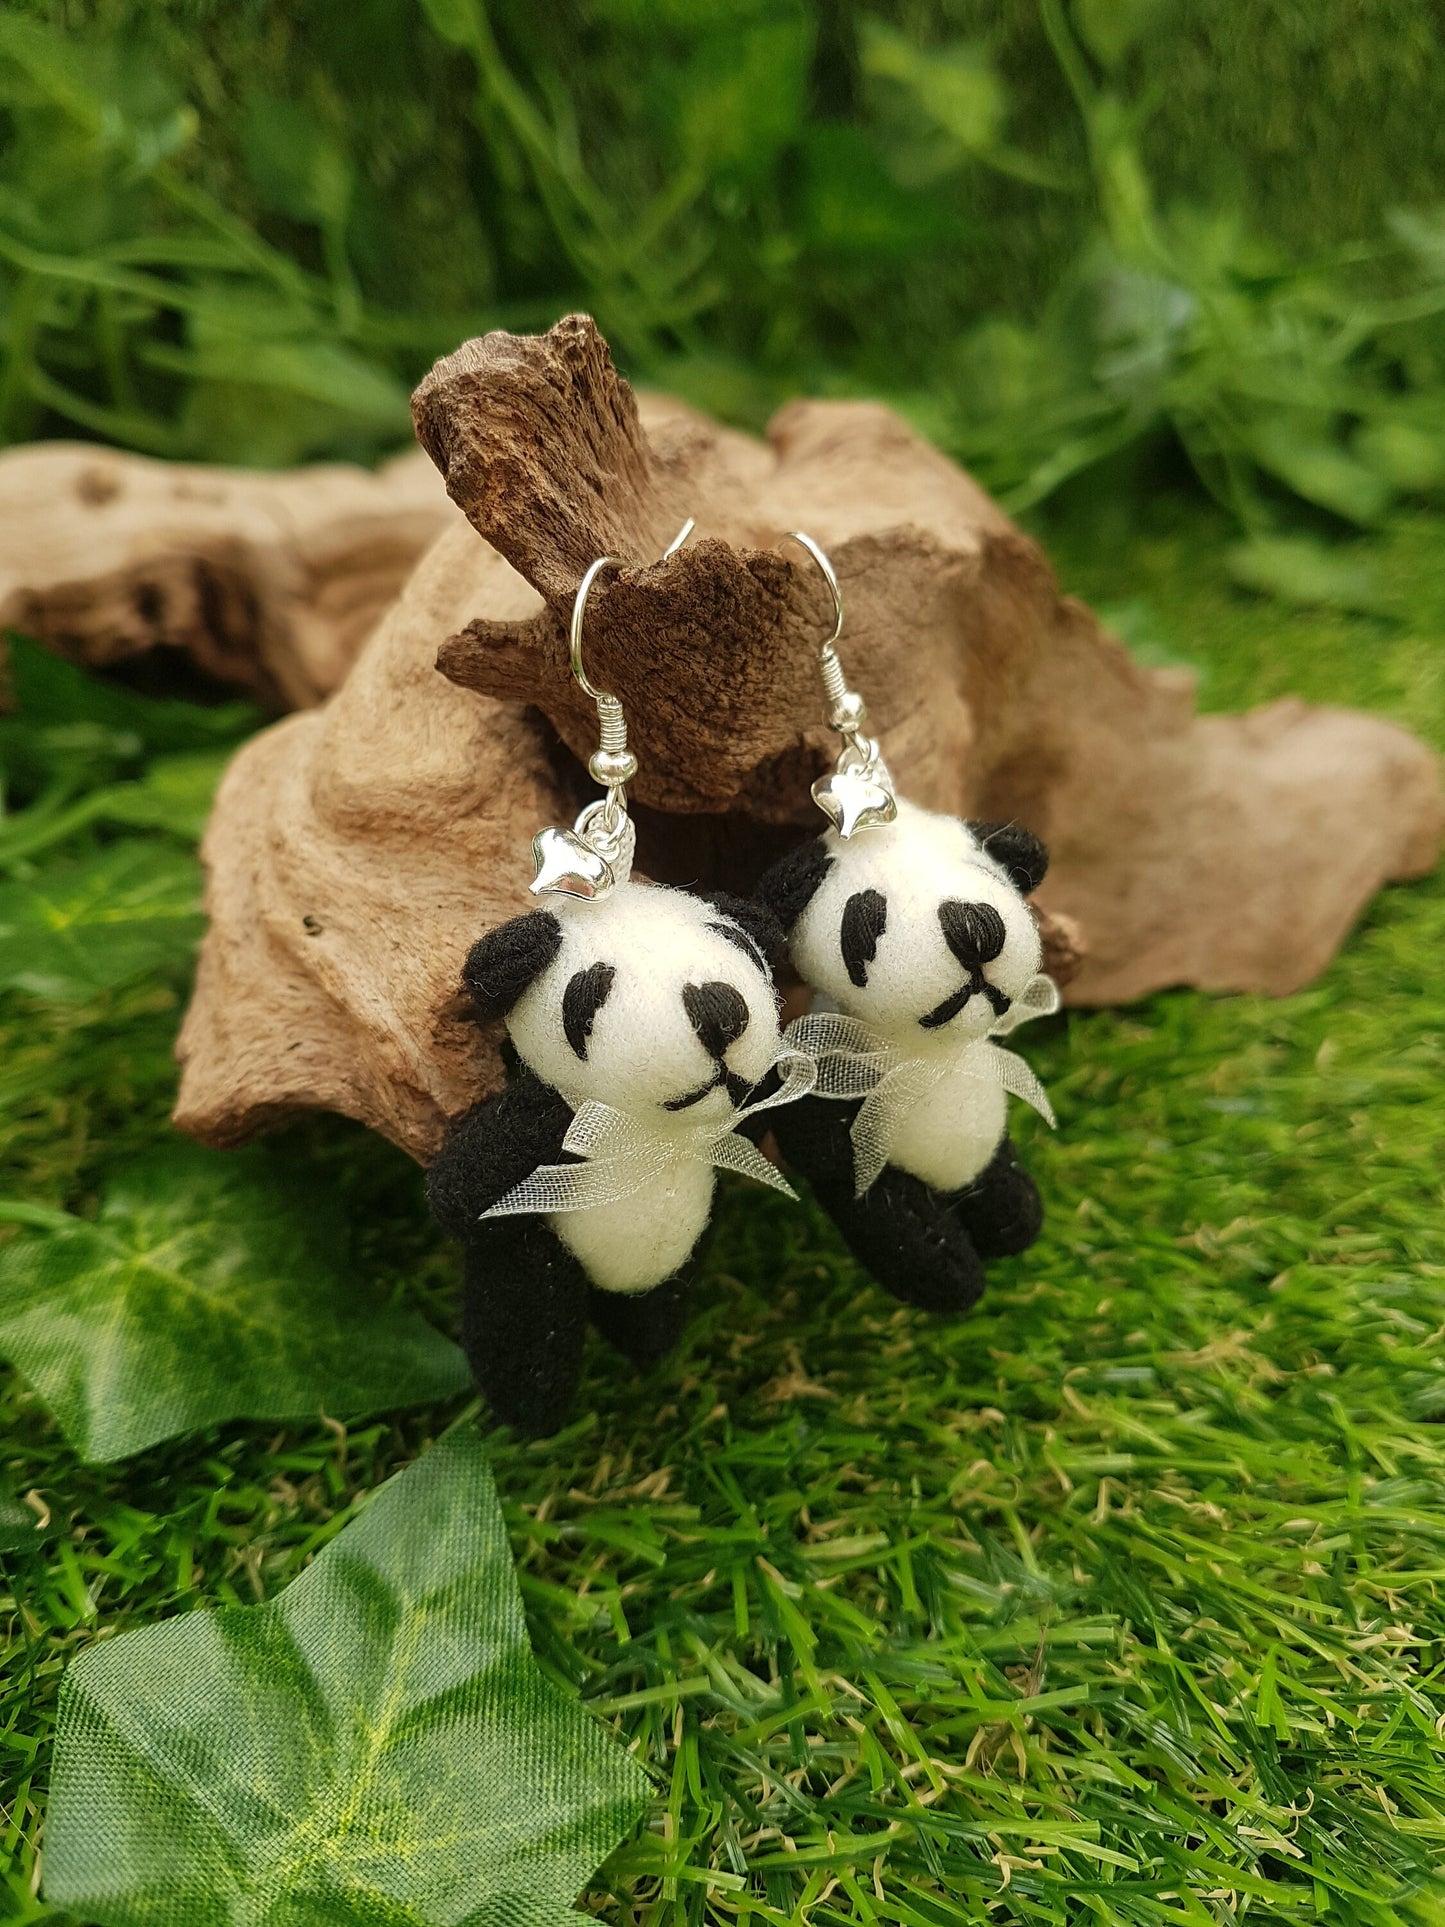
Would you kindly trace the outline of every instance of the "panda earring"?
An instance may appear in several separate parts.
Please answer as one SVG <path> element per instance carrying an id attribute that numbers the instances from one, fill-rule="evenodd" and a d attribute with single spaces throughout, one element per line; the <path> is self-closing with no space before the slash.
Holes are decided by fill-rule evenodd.
<path id="1" fill-rule="evenodd" d="M 783 925 L 797 974 L 819 994 L 817 1008 L 788 1027 L 787 1041 L 817 1060 L 816 1091 L 774 1121 L 774 1134 L 789 1165 L 804 1175 L 865 1268 L 900 1299 L 934 1310 L 963 1310 L 980 1296 L 988 1258 L 1020 1252 L 1035 1240 L 1043 1217 L 1040 1199 L 1007 1134 L 1007 1098 L 1016 1094 L 1053 1124 L 1048 1098 L 1028 1065 L 997 1042 L 1026 1020 L 1058 1009 L 1058 990 L 1041 972 L 1041 941 L 1026 898 L 1046 873 L 1047 853 L 1035 835 L 1015 824 L 970 822 L 929 812 L 899 798 L 877 742 L 865 736 L 866 707 L 848 684 L 837 654 L 845 605 L 833 567 L 813 538 L 793 531 L 829 585 L 836 620 L 819 658 L 830 723 L 843 740 L 836 767 L 812 786 L 831 828 L 778 862 L 762 879 L 757 892 Z"/>
<path id="2" fill-rule="evenodd" d="M 453 1123 L 427 1178 L 433 1215 L 464 1244 L 462 1340 L 479 1385 L 498 1419 L 537 1435 L 560 1425 L 576 1391 L 587 1321 L 640 1366 L 656 1362 L 680 1336 L 694 1252 L 710 1219 L 717 1167 L 738 1171 L 794 1195 L 778 1171 L 737 1127 L 757 1113 L 786 1105 L 813 1086 L 813 1060 L 782 1040 L 769 956 L 783 946 L 780 928 L 763 905 L 720 895 L 706 898 L 632 877 L 635 835 L 625 792 L 637 769 L 619 700 L 589 680 L 582 657 L 587 600 L 600 574 L 621 561 L 603 556 L 588 569 L 576 594 L 570 628 L 572 674 L 598 708 L 600 743 L 588 766 L 606 794 L 583 810 L 572 829 L 545 828 L 534 837 L 532 893 L 546 904 L 489 932 L 468 953 L 461 976 L 478 1019 L 506 1019 L 506 1086 Z M 691 531 L 690 521 L 667 553 L 667 560 Z"/>

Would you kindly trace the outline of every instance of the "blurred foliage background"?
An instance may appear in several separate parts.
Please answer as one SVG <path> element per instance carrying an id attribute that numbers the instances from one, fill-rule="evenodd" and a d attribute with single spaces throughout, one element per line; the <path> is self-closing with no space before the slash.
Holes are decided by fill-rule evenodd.
<path id="1" fill-rule="evenodd" d="M 541 328 L 572 307 L 594 311 L 626 370 L 751 426 L 793 391 L 884 394 L 1019 511 L 1105 464 L 1141 499 L 1183 473 L 1215 497 L 1246 540 L 1233 561 L 1242 579 L 1294 599 L 1369 606 L 1369 580 L 1315 537 L 1377 524 L 1397 499 L 1433 495 L 1445 484 L 1445 118 L 1438 113 L 1441 9 L 1422 0 L 689 0 L 311 0 L 13 0 L 0 23 L 0 430 L 7 440 L 79 432 L 161 454 L 276 465 L 315 456 L 372 457 L 408 437 L 407 389 L 433 357 L 485 327 Z"/>

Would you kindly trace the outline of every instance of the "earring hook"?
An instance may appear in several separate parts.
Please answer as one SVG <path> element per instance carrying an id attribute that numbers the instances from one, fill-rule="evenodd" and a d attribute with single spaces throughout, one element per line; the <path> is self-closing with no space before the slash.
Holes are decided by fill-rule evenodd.
<path id="1" fill-rule="evenodd" d="M 605 555 L 593 562 L 584 574 L 575 596 L 569 627 L 569 646 L 571 673 L 585 694 L 601 707 L 603 703 L 620 705 L 614 694 L 597 689 L 585 671 L 582 646 L 586 605 L 593 586 L 599 575 L 610 566 L 628 566 L 623 558 Z M 695 518 L 689 516 L 662 556 L 663 561 L 670 560 L 684 544 L 696 525 Z"/>
<path id="2" fill-rule="evenodd" d="M 802 530 L 788 531 L 788 539 L 795 540 L 806 549 L 823 574 L 832 598 L 835 620 L 832 634 L 822 648 L 824 654 L 833 649 L 841 637 L 844 621 L 844 601 L 838 580 L 830 560 L 816 540 Z"/>
<path id="3" fill-rule="evenodd" d="M 638 759 L 628 747 L 626 721 L 620 700 L 614 693 L 598 688 L 587 675 L 583 657 L 583 633 L 588 596 L 599 575 L 610 566 L 628 566 L 623 558 L 603 555 L 591 564 L 583 576 L 574 599 L 569 628 L 570 670 L 579 687 L 597 706 L 600 745 L 588 761 L 589 774 L 607 791 L 604 797 L 586 806 L 572 830 L 544 829 L 533 840 L 534 878 L 530 888 L 533 895 L 565 895 L 591 901 L 605 896 L 630 870 L 633 832 L 626 808 L 626 785 L 637 774 Z M 670 559 L 686 541 L 696 524 L 690 516 L 664 553 L 663 561 Z"/>
<path id="4" fill-rule="evenodd" d="M 845 840 L 858 830 L 876 827 L 896 819 L 897 806 L 892 783 L 877 742 L 862 733 L 868 715 L 863 697 L 850 688 L 836 648 L 844 625 L 844 599 L 834 568 L 820 544 L 803 530 L 792 530 L 786 536 L 804 547 L 825 578 L 835 608 L 833 634 L 820 646 L 819 661 L 830 726 L 842 737 L 842 745 L 834 772 L 812 784 L 812 796 Z"/>

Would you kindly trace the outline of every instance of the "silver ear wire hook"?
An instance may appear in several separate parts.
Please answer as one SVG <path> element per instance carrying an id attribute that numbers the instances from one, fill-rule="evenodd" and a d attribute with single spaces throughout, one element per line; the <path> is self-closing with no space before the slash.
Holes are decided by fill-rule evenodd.
<path id="1" fill-rule="evenodd" d="M 631 865 L 632 830 L 626 807 L 626 786 L 637 774 L 638 760 L 628 746 L 625 716 L 618 696 L 595 686 L 586 672 L 583 656 L 583 633 L 588 597 L 598 577 L 607 568 L 628 566 L 623 558 L 605 555 L 590 564 L 576 591 L 569 626 L 570 671 L 581 690 L 597 705 L 600 744 L 589 760 L 588 771 L 607 793 L 582 811 L 572 831 L 547 828 L 533 838 L 535 873 L 530 889 L 533 895 L 561 894 L 591 900 L 605 896 Z M 685 543 L 696 523 L 690 516 L 661 558 L 668 561 Z"/>
<path id="2" fill-rule="evenodd" d="M 804 547 L 823 574 L 834 605 L 834 626 L 831 636 L 821 645 L 819 661 L 830 726 L 841 735 L 842 745 L 834 772 L 814 782 L 811 795 L 845 840 L 858 831 L 881 826 L 896 819 L 897 805 L 891 779 L 876 741 L 862 734 L 868 713 L 862 696 L 850 689 L 836 648 L 844 624 L 844 601 L 839 581 L 827 555 L 813 537 L 798 529 L 786 535 Z"/>
<path id="3" fill-rule="evenodd" d="M 684 545 L 696 526 L 696 521 L 694 517 L 689 516 L 661 558 L 664 562 L 670 560 Z"/>
<path id="4" fill-rule="evenodd" d="M 599 747 L 589 760 L 589 773 L 608 790 L 609 815 L 614 819 L 625 806 L 625 784 L 637 775 L 637 757 L 628 749 L 625 716 L 616 694 L 596 688 L 585 671 L 582 649 L 583 629 L 587 600 L 596 579 L 609 566 L 625 566 L 621 557 L 602 556 L 591 564 L 578 587 L 571 616 L 569 638 L 571 672 L 580 689 L 596 704 L 599 729 Z"/>
<path id="5" fill-rule="evenodd" d="M 611 692 L 599 690 L 587 675 L 583 658 L 583 631 L 587 601 L 593 586 L 601 572 L 611 566 L 627 566 L 622 558 L 604 555 L 592 563 L 584 574 L 575 596 L 569 627 L 570 672 L 581 689 L 597 705 L 600 745 L 589 761 L 589 773 L 610 792 L 608 800 L 617 809 L 625 808 L 625 784 L 637 775 L 637 757 L 628 749 L 625 717 L 619 699 Z M 695 518 L 689 517 L 664 553 L 662 561 L 671 560 L 695 528 Z"/>

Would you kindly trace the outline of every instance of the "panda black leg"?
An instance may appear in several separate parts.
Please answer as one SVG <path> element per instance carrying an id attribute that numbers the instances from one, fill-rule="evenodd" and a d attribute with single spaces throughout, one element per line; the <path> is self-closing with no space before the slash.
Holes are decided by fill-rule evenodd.
<path id="1" fill-rule="evenodd" d="M 979 1298 L 985 1282 L 984 1267 L 966 1228 L 954 1209 L 954 1199 L 936 1193 L 912 1175 L 887 1167 L 862 1199 L 853 1195 L 853 1151 L 850 1128 L 858 1107 L 824 1099 L 808 1098 L 769 1114 L 779 1146 L 790 1165 L 808 1180 L 820 1204 L 833 1219 L 856 1259 L 879 1283 L 901 1301 L 932 1311 L 960 1313 Z"/>
<path id="2" fill-rule="evenodd" d="M 884 1288 L 901 1301 L 932 1312 L 961 1312 L 975 1304 L 985 1284 L 984 1266 L 970 1238 L 946 1200 L 910 1175 L 890 1168 L 884 1171 L 863 1198 L 818 1193 L 854 1255 Z"/>
<path id="3" fill-rule="evenodd" d="M 644 1293 L 620 1293 L 591 1288 L 589 1301 L 590 1317 L 601 1335 L 640 1370 L 648 1370 L 674 1349 L 683 1334 L 689 1306 L 691 1268 Z"/>
<path id="4" fill-rule="evenodd" d="M 497 1420 L 522 1434 L 541 1437 L 557 1430 L 567 1417 L 579 1380 L 586 1328 L 589 1283 L 581 1266 L 539 1218 L 521 1217 L 493 1219 L 471 1229 L 465 1241 L 462 1310 L 462 1343 L 477 1383 Z"/>
<path id="5" fill-rule="evenodd" d="M 1038 1237 L 1043 1221 L 1043 1204 L 1034 1181 L 1019 1160 L 1011 1140 L 1005 1135 L 989 1165 L 971 1185 L 953 1194 L 948 1202 L 980 1255 L 984 1259 L 1016 1255 L 1027 1249 Z"/>

